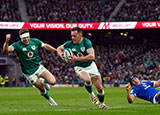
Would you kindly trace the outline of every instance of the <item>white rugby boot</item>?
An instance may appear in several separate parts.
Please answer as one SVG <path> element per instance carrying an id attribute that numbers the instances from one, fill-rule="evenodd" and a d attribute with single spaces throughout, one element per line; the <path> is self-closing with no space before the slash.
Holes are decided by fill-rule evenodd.
<path id="1" fill-rule="evenodd" d="M 100 103 L 99 102 L 94 93 L 92 92 L 90 95 L 90 97 L 92 104 L 96 105 Z"/>
<path id="2" fill-rule="evenodd" d="M 108 109 L 110 108 L 103 103 L 100 103 L 99 108 L 104 109 Z"/>
<path id="3" fill-rule="evenodd" d="M 50 97 L 48 100 L 49 105 L 53 106 L 57 106 L 58 104 L 53 100 L 54 99 Z"/>

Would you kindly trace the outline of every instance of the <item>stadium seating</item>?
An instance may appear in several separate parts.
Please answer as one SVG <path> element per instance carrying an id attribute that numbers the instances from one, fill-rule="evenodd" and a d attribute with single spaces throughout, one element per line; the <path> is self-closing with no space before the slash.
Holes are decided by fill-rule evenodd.
<path id="1" fill-rule="evenodd" d="M 143 0 L 145 1 L 141 0 L 126 0 L 126 2 L 121 8 L 118 12 L 117 15 L 115 15 L 112 19 L 112 21 L 151 21 L 160 20 L 160 1 L 158 0 Z"/>
<path id="2" fill-rule="evenodd" d="M 20 13 L 18 9 L 18 1 L 16 0 L 0 0 L 0 21 L 21 21 Z"/>

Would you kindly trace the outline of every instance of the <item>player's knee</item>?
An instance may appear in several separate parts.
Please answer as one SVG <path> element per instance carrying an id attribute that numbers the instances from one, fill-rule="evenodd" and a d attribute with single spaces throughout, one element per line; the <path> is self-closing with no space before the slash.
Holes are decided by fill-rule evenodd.
<path id="1" fill-rule="evenodd" d="M 50 83 L 51 85 L 55 85 L 56 84 L 56 80 L 52 80 Z"/>
<path id="2" fill-rule="evenodd" d="M 101 86 L 97 86 L 96 88 L 99 93 L 103 93 L 103 88 Z"/>
<path id="3" fill-rule="evenodd" d="M 160 101 L 160 92 L 157 93 L 157 97 Z"/>
<path id="4" fill-rule="evenodd" d="M 85 84 L 89 84 L 87 85 L 91 84 L 91 81 L 89 80 L 84 81 L 87 83 Z"/>
<path id="5" fill-rule="evenodd" d="M 46 92 L 44 87 L 40 87 L 42 88 L 39 88 L 40 93 L 43 94 Z"/>
<path id="6" fill-rule="evenodd" d="M 42 83 L 38 83 L 40 84 L 34 84 L 36 88 L 37 88 L 41 91 L 39 92 L 45 92 L 45 89 Z"/>

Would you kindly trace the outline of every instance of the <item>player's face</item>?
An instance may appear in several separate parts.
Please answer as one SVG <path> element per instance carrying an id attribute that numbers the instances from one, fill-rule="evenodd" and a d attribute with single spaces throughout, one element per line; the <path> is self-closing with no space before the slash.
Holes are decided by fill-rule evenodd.
<path id="1" fill-rule="evenodd" d="M 30 40 L 30 37 L 23 37 L 25 38 L 21 38 L 21 41 L 26 45 L 28 45 Z"/>
<path id="2" fill-rule="evenodd" d="M 138 78 L 134 78 L 132 81 L 133 84 L 136 85 L 140 85 L 140 82 Z"/>
<path id="3" fill-rule="evenodd" d="M 71 31 L 71 37 L 74 44 L 77 44 L 81 43 L 82 34 L 78 33 L 78 31 Z"/>

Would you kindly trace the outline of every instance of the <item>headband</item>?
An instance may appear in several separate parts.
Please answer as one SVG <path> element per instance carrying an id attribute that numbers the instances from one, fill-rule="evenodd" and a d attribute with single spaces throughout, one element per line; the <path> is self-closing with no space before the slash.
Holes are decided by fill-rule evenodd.
<path id="1" fill-rule="evenodd" d="M 24 33 L 20 35 L 21 40 L 23 38 L 25 38 L 30 36 L 30 34 L 28 32 L 26 33 Z"/>

